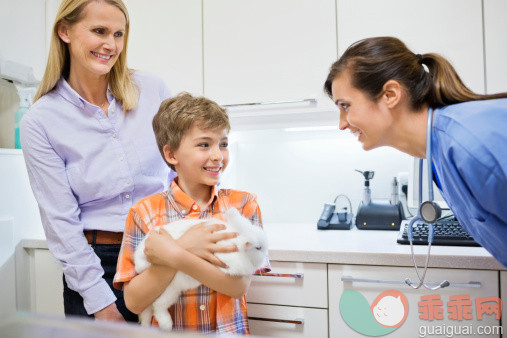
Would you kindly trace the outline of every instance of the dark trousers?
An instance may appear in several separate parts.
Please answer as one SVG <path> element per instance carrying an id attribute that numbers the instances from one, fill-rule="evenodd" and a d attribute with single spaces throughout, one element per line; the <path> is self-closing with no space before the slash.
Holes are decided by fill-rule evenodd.
<path id="1" fill-rule="evenodd" d="M 97 245 L 93 246 L 95 252 L 101 261 L 101 264 L 104 270 L 104 278 L 114 293 L 117 298 L 116 305 L 120 313 L 122 314 L 126 321 L 134 322 L 138 322 L 138 316 L 130 311 L 126 308 L 122 291 L 113 288 L 113 280 L 116 270 L 117 261 L 121 245 Z M 78 293 L 68 288 L 64 275 L 63 280 L 64 291 L 63 292 L 65 316 L 77 316 L 94 318 L 94 315 L 88 315 L 83 304 L 83 299 Z"/>

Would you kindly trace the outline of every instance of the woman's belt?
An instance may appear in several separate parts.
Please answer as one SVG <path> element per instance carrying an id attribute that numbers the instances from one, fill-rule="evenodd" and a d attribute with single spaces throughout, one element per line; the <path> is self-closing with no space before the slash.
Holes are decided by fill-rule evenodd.
<path id="1" fill-rule="evenodd" d="M 89 244 L 107 245 L 116 244 L 122 244 L 123 233 L 119 232 L 113 232 L 98 230 L 84 230 L 85 236 Z"/>

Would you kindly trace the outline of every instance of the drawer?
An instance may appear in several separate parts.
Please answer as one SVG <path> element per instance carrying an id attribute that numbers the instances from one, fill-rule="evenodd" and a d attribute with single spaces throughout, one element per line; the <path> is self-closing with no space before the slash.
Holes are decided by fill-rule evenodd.
<path id="1" fill-rule="evenodd" d="M 328 313 L 326 309 L 320 309 L 285 306 L 279 306 L 259 304 L 248 304 L 248 315 L 251 334 L 256 336 L 289 337 L 309 337 L 313 338 L 328 337 Z"/>
<path id="2" fill-rule="evenodd" d="M 408 337 L 431 336 L 431 332 L 435 333 L 439 331 L 449 334 L 452 329 L 455 337 L 480 337 L 479 330 L 492 333 L 486 336 L 499 338 L 499 320 L 495 319 L 495 314 L 485 314 L 478 320 L 476 299 L 491 297 L 499 297 L 499 271 L 429 268 L 426 277 L 426 282 L 435 282 L 439 283 L 444 280 L 448 280 L 452 286 L 437 290 L 429 290 L 423 287 L 416 290 L 403 283 L 395 284 L 404 281 L 407 277 L 414 281 L 418 281 L 414 268 L 405 267 L 342 265 L 329 264 L 329 309 L 330 337 L 365 337 L 348 326 L 344 319 L 344 314 L 350 319 L 351 312 L 362 321 L 362 329 L 369 324 L 376 331 L 378 326 L 372 326 L 370 306 L 376 301 L 395 290 L 402 293 L 407 299 L 405 319 L 398 328 L 386 335 L 390 338 L 403 338 Z M 459 318 L 453 319 L 451 314 L 464 313 L 465 309 L 471 312 L 471 318 Z M 393 305 L 391 297 L 391 303 L 387 303 L 384 313 L 390 313 L 399 308 Z M 356 307 L 349 301 L 340 302 L 347 291 L 347 300 L 355 299 Z M 440 314 L 434 317 L 430 317 L 429 313 L 433 314 L 436 305 Z M 455 301 L 456 297 L 464 297 L 470 300 L 462 301 Z M 462 334 L 468 329 L 469 335 L 459 335 L 460 329 Z M 438 299 L 434 301 L 427 300 L 429 297 Z M 401 298 L 396 303 L 401 305 Z M 361 303 L 368 306 L 357 306 Z"/>
<path id="3" fill-rule="evenodd" d="M 248 302 L 255 303 L 296 306 L 327 308 L 327 264 L 291 262 L 283 262 L 271 261 L 272 270 L 269 274 L 261 276 L 253 276 L 249 290 L 246 297 Z"/>

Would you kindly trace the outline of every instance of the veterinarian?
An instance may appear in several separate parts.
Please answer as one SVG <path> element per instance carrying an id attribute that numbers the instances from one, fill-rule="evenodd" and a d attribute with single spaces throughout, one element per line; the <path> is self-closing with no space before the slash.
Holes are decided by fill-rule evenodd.
<path id="1" fill-rule="evenodd" d="M 40 209 L 42 222 L 50 251 L 62 264 L 64 276 L 64 306 L 66 315 L 93 317 L 98 320 L 137 321 L 137 316 L 125 308 L 122 291 L 111 288 L 127 214 L 131 206 L 141 198 L 163 190 L 168 184 L 169 170 L 158 154 L 150 123 L 161 102 L 171 94 L 159 78 L 127 69 L 126 53 L 129 30 L 129 16 L 122 1 L 64 0 L 60 6 L 54 23 L 47 66 L 33 105 L 22 121 L 21 130 L 22 146 L 31 185 Z"/>
<path id="2" fill-rule="evenodd" d="M 216 236 L 212 231 L 219 225 L 208 225 L 194 226 L 175 241 L 163 228 L 160 233 L 150 230 L 183 218 L 196 219 L 216 218 L 224 220 L 223 213 L 228 208 L 235 208 L 255 225 L 262 226 L 261 213 L 255 196 L 247 192 L 229 189 L 218 189 L 217 185 L 229 162 L 228 137 L 230 126 L 227 112 L 213 101 L 185 93 L 163 102 L 153 121 L 153 126 L 161 156 L 178 175 L 172 182 L 169 190 L 143 199 L 132 207 L 128 216 L 114 286 L 124 290 L 126 306 L 133 312 L 140 314 L 158 298 L 170 283 L 177 271 L 181 271 L 204 284 L 181 294 L 176 304 L 169 309 L 175 330 L 191 330 L 203 333 L 249 333 L 245 295 L 251 280 L 251 276 L 230 276 L 217 267 L 220 263 L 213 254 L 218 248 Z M 135 270 L 133 255 L 138 244 L 149 231 L 150 233 L 145 243 L 145 255 L 152 265 L 138 275 Z M 268 260 L 260 271 L 270 271 Z M 229 238 L 235 237 L 234 233 L 228 232 Z"/>
<path id="3" fill-rule="evenodd" d="M 379 37 L 362 40 L 351 45 L 340 58 L 332 65 L 325 84 L 325 90 L 340 109 L 340 130 L 348 129 L 357 136 L 364 149 L 368 150 L 383 146 L 390 146 L 415 157 L 428 159 L 432 161 L 434 179 L 451 210 L 468 233 L 503 265 L 507 267 L 507 132 L 507 93 L 484 95 L 474 93 L 465 86 L 452 66 L 446 59 L 434 53 L 414 54 L 398 39 L 391 37 Z"/>

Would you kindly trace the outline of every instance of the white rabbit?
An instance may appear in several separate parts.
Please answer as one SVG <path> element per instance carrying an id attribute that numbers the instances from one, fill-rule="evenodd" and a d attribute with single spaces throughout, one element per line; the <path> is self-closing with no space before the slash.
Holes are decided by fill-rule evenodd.
<path id="1" fill-rule="evenodd" d="M 206 224 L 225 224 L 227 229 L 219 231 L 234 232 L 238 233 L 237 237 L 220 241 L 216 244 L 225 245 L 237 245 L 238 251 L 230 253 L 215 253 L 216 257 L 226 264 L 228 268 L 219 268 L 225 273 L 231 275 L 250 275 L 263 266 L 267 256 L 267 237 L 261 227 L 254 225 L 234 208 L 229 208 L 225 213 L 226 222 L 213 218 L 206 220 Z M 149 306 L 140 314 L 139 318 L 142 325 L 147 326 L 151 325 L 152 317 L 154 315 L 162 329 L 171 330 L 173 325 L 172 319 L 167 309 L 176 302 L 181 292 L 198 287 L 201 283 L 180 271 L 178 271 L 164 292 Z M 162 226 L 174 239 L 178 238 L 187 230 L 194 225 L 203 222 L 203 219 L 183 219 Z M 139 274 L 151 265 L 146 259 L 144 252 L 146 238 L 139 243 L 134 254 L 135 270 Z"/>

